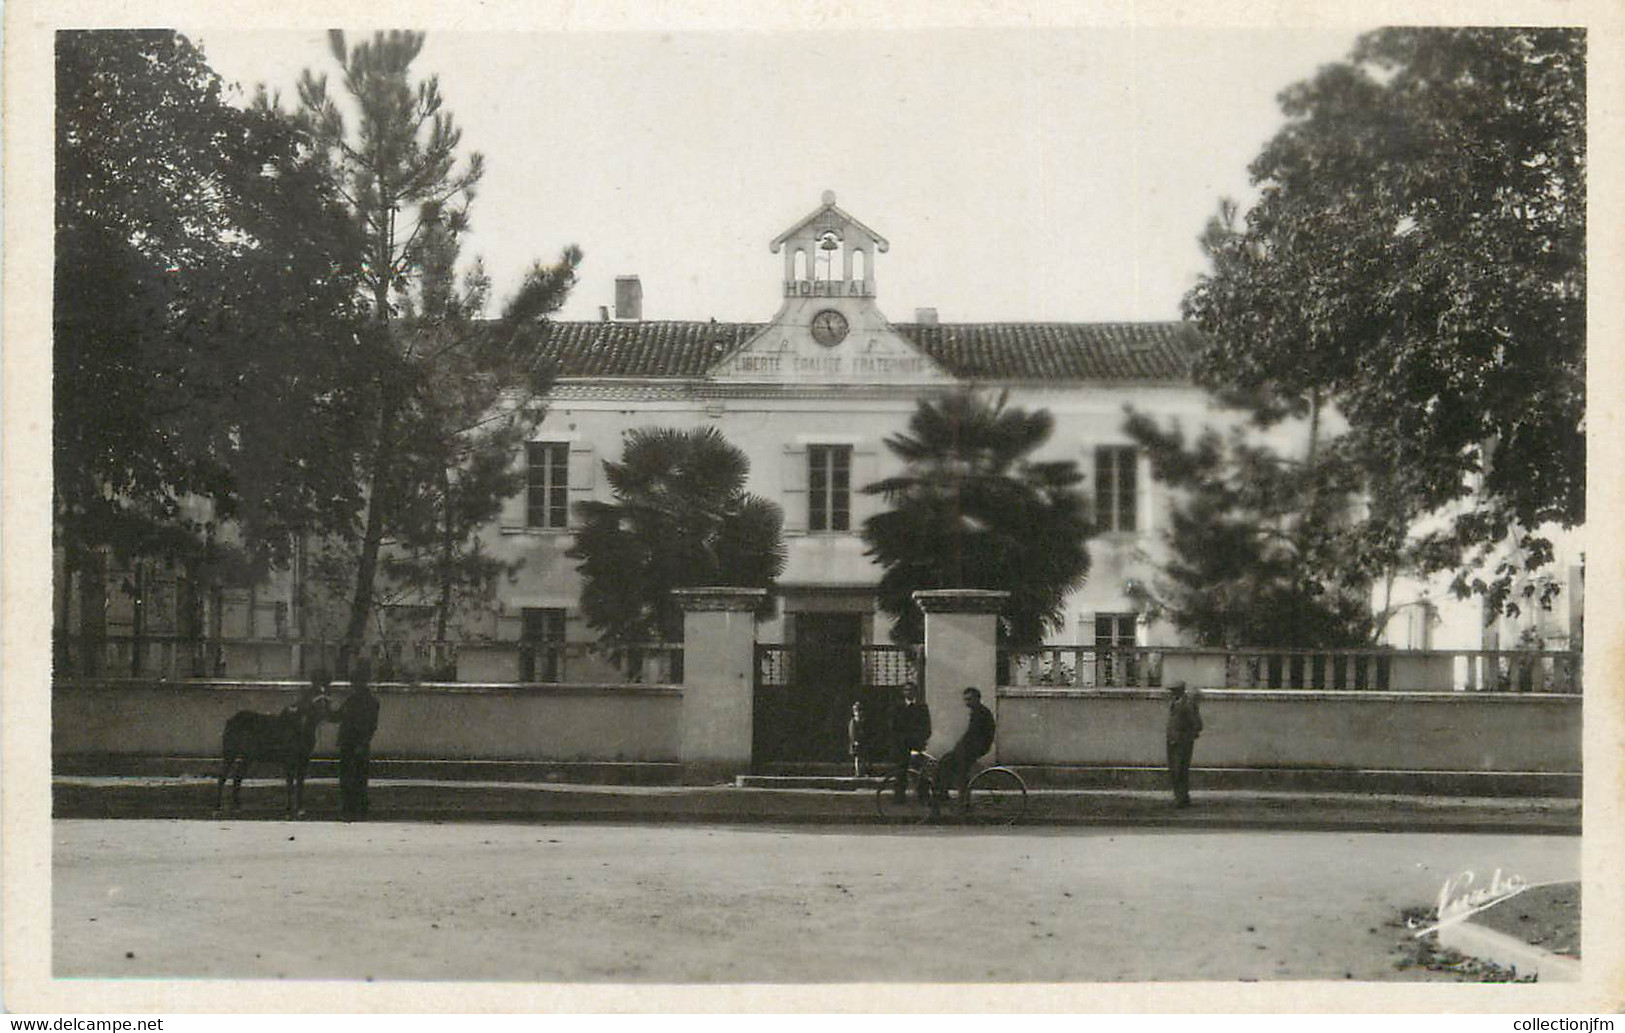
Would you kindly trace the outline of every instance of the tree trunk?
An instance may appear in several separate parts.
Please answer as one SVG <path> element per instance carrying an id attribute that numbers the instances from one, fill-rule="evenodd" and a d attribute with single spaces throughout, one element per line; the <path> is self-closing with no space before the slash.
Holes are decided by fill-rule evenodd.
<path id="1" fill-rule="evenodd" d="M 58 603 L 58 615 L 53 626 L 54 659 L 53 672 L 60 676 L 71 676 L 74 672 L 72 660 L 80 651 L 73 648 L 71 641 L 71 603 L 75 578 L 78 572 L 77 548 L 70 544 L 63 549 L 63 564 Z"/>
<path id="2" fill-rule="evenodd" d="M 310 665 L 306 647 L 307 564 L 306 559 L 306 532 L 302 529 L 296 532 L 293 544 L 292 613 L 291 623 L 297 659 L 296 674 L 302 678 L 308 674 Z"/>
<path id="3" fill-rule="evenodd" d="M 98 548 L 87 551 L 80 575 L 80 647 L 82 659 L 82 675 L 94 677 L 101 673 L 102 660 L 105 654 L 105 556 Z"/>
<path id="4" fill-rule="evenodd" d="M 440 584 L 435 629 L 435 642 L 446 641 L 447 628 L 453 593 L 453 565 L 456 542 L 454 534 L 452 488 L 449 470 L 442 468 L 440 472 L 443 516 L 443 529 L 439 569 Z"/>
<path id="5" fill-rule="evenodd" d="M 1393 589 L 1398 573 L 1397 568 L 1391 567 L 1385 572 L 1384 585 L 1384 596 L 1382 609 L 1374 620 L 1368 643 L 1370 647 L 1377 648 L 1388 624 L 1393 617 L 1392 602 Z"/>
<path id="6" fill-rule="evenodd" d="M 367 514 L 350 613 L 338 658 L 341 669 L 347 673 L 363 642 L 374 599 L 374 585 L 383 530 L 383 516 L 387 502 L 391 454 L 390 436 L 392 427 L 394 393 L 389 386 L 393 371 L 385 368 L 379 385 L 377 427 L 372 465 L 368 473 Z M 391 345 L 388 272 L 392 267 L 393 216 L 389 215 L 374 242 L 374 257 L 377 271 L 373 285 L 374 318 L 386 349 Z M 381 196 L 388 196 L 382 176 L 377 185 Z"/>
<path id="7" fill-rule="evenodd" d="M 1313 389 L 1310 396 L 1309 437 L 1305 462 L 1306 468 L 1312 472 L 1315 466 L 1318 444 L 1318 430 L 1320 421 L 1321 401 L 1321 396 L 1318 389 Z"/>
<path id="8" fill-rule="evenodd" d="M 132 560 L 132 580 L 133 584 L 132 615 L 131 677 L 139 677 L 142 673 L 144 657 L 145 612 L 145 565 L 141 557 Z"/>
<path id="9" fill-rule="evenodd" d="M 363 642 L 374 599 L 374 586 L 383 531 L 383 514 L 386 503 L 387 479 L 387 447 L 385 440 L 389 422 L 386 411 L 380 413 L 378 443 L 369 477 L 368 508 L 350 613 L 340 651 L 339 662 L 341 669 L 347 673 Z"/>
<path id="10" fill-rule="evenodd" d="M 207 648 L 206 662 L 210 677 L 224 677 L 227 673 L 225 667 L 223 649 L 223 630 L 224 590 L 211 573 L 208 584 L 209 618 L 209 644 Z"/>

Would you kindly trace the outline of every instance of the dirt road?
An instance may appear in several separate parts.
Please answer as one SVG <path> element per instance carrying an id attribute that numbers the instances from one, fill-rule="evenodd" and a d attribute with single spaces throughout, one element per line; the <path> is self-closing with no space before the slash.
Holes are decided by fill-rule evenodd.
<path id="1" fill-rule="evenodd" d="M 59 821 L 54 824 L 53 970 L 58 977 L 216 977 L 661 982 L 1260 980 L 1419 978 L 1392 968 L 1400 932 L 1386 924 L 1403 905 L 1430 903 L 1448 875 L 1501 869 L 1533 882 L 1577 877 L 1578 837 L 1114 830 L 829 829 L 695 826 L 343 824 L 329 822 Z"/>

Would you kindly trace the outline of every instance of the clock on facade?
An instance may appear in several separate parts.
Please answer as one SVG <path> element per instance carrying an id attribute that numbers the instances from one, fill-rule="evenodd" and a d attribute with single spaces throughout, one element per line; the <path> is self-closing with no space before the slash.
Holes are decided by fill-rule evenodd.
<path id="1" fill-rule="evenodd" d="M 847 335 L 849 328 L 848 321 L 842 313 L 833 309 L 825 309 L 814 315 L 811 324 L 811 332 L 815 341 L 821 345 L 831 347 L 840 343 Z"/>

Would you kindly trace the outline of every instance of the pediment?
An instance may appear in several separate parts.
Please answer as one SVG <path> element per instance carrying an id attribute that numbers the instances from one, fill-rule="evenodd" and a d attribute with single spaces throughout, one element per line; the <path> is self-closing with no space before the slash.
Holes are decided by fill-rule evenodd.
<path id="1" fill-rule="evenodd" d="M 842 385 L 926 385 L 952 383 L 955 378 L 905 337 L 893 330 L 869 299 L 830 299 L 814 298 L 791 301 L 775 320 L 711 368 L 707 378 L 727 382 Z M 813 322 L 826 312 L 838 312 L 848 327 L 843 337 L 835 343 L 823 343 L 813 335 Z"/>

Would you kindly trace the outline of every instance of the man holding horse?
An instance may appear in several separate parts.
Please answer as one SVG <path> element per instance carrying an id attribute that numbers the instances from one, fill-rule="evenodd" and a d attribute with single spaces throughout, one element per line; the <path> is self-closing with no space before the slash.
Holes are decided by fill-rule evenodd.
<path id="1" fill-rule="evenodd" d="M 370 688 L 371 669 L 367 659 L 356 660 L 351 675 L 351 691 L 337 712 L 340 773 L 341 810 L 343 819 L 349 821 L 364 818 L 368 811 L 368 771 L 370 764 L 370 744 L 378 723 L 379 703 Z"/>

